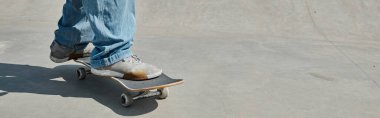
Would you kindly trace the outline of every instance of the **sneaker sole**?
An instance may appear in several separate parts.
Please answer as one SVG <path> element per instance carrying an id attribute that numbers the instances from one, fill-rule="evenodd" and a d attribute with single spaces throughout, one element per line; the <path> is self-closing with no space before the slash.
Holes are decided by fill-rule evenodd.
<path id="1" fill-rule="evenodd" d="M 110 70 L 100 70 L 92 68 L 91 67 L 91 72 L 96 75 L 101 76 L 113 77 L 122 78 L 124 77 L 124 74 L 122 73 Z M 153 74 L 147 75 L 147 78 L 150 79 L 160 76 L 162 74 L 162 70 L 158 72 Z"/>
<path id="2" fill-rule="evenodd" d="M 50 56 L 51 61 L 55 62 L 56 63 L 61 63 L 69 61 L 69 58 L 68 57 L 66 58 L 61 59 L 53 57 L 54 56 Z"/>

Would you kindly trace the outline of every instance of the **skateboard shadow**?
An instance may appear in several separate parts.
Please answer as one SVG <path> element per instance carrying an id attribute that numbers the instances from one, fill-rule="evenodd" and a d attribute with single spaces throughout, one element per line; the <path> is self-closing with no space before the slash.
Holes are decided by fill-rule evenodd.
<path id="1" fill-rule="evenodd" d="M 13 64 L 0 63 L 0 90 L 4 91 L 6 92 L 0 92 L 0 97 L 8 94 L 13 92 L 22 93 L 31 93 L 49 95 L 59 95 L 63 97 L 68 97 L 91 98 L 95 100 L 103 105 L 108 107 L 116 113 L 120 115 L 127 116 L 135 116 L 140 115 L 151 112 L 156 109 L 158 105 L 156 100 L 153 98 L 144 99 L 135 101 L 133 105 L 127 108 L 120 106 L 120 93 L 122 93 L 124 89 L 114 81 L 110 81 L 105 79 L 94 76 L 89 75 L 86 80 L 78 80 L 75 71 L 80 65 L 63 65 L 52 68 L 48 68 L 36 66 Z"/>

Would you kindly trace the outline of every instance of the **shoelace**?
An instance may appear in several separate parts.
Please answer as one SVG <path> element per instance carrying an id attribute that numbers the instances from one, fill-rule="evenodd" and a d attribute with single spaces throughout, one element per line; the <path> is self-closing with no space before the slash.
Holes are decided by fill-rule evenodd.
<path id="1" fill-rule="evenodd" d="M 127 61 L 131 63 L 141 63 L 141 59 L 136 56 L 138 55 L 132 55 L 132 56 L 127 59 L 129 60 L 124 59 L 122 60 L 123 62 Z"/>

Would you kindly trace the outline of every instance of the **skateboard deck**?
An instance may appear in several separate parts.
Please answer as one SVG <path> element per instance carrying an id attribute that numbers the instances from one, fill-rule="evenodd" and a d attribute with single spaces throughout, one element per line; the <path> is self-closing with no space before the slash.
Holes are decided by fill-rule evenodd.
<path id="1" fill-rule="evenodd" d="M 173 79 L 164 74 L 163 74 L 158 77 L 150 80 L 140 81 L 134 81 L 128 80 L 112 77 L 110 78 L 114 78 L 117 82 L 118 81 L 128 89 L 135 92 L 138 91 L 145 91 L 149 90 L 158 89 L 164 88 L 180 84 L 184 81 L 181 79 Z"/>
<path id="2" fill-rule="evenodd" d="M 138 81 L 128 80 L 120 78 L 115 77 L 103 76 L 114 80 L 116 81 L 125 87 L 128 91 L 135 92 L 145 91 L 164 88 L 177 85 L 183 83 L 183 79 L 175 79 L 171 78 L 165 74 L 164 73 L 158 77 L 148 80 L 142 81 Z M 89 62 L 90 59 L 88 58 L 80 58 L 74 61 L 84 65 L 88 68 L 91 68 L 91 66 Z"/>
<path id="3" fill-rule="evenodd" d="M 184 82 L 183 79 L 175 79 L 171 78 L 165 74 L 163 74 L 159 76 L 158 77 L 143 81 L 138 81 L 128 80 L 120 78 L 115 77 L 103 76 L 101 76 L 105 78 L 109 78 L 112 80 L 116 81 L 126 89 L 127 91 L 122 93 L 121 96 L 121 102 L 122 106 L 128 107 L 132 104 L 134 100 L 156 96 L 157 96 L 158 99 L 165 99 L 169 96 L 169 91 L 168 87 L 174 86 L 180 84 Z M 91 74 L 91 69 L 90 58 L 80 58 L 73 61 L 84 65 L 86 68 L 80 67 L 77 71 L 78 79 L 82 80 L 85 79 L 85 78 L 87 74 Z M 139 93 L 136 95 L 132 96 L 132 92 Z"/>

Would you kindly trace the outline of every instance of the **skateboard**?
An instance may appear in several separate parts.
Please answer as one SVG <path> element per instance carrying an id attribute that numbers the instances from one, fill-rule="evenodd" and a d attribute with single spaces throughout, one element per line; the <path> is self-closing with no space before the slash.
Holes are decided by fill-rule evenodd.
<path id="1" fill-rule="evenodd" d="M 158 99 L 165 99 L 168 97 L 169 93 L 169 87 L 181 84 L 185 81 L 182 79 L 174 79 L 169 77 L 165 74 L 163 74 L 155 78 L 149 80 L 141 81 L 126 80 L 121 78 L 104 76 L 101 77 L 108 78 L 117 82 L 124 87 L 126 91 L 124 91 L 121 95 L 121 105 L 125 107 L 132 105 L 134 101 L 145 98 L 154 97 Z M 83 65 L 85 66 L 77 69 L 77 76 L 79 80 L 83 80 L 86 79 L 86 75 L 92 74 L 91 69 L 90 58 L 81 58 L 74 60 L 74 61 Z M 133 93 L 137 94 L 135 95 L 131 94 Z"/>

